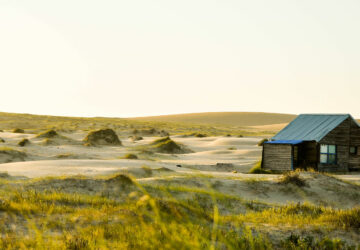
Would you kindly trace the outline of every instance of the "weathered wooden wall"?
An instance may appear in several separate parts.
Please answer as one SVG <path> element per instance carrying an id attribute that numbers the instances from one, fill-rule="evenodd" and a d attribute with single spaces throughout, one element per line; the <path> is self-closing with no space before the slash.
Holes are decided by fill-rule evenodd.
<path id="1" fill-rule="evenodd" d="M 357 124 L 353 121 L 351 121 L 350 126 L 351 126 L 350 135 L 350 146 L 354 146 L 359 148 L 358 149 L 357 154 L 353 155 L 354 154 L 349 154 L 349 169 L 356 170 L 360 170 L 360 129 Z"/>
<path id="2" fill-rule="evenodd" d="M 264 169 L 268 169 L 276 171 L 287 171 L 291 170 L 291 145 L 279 144 L 270 144 L 264 143 L 263 148 L 263 161 L 262 165 Z"/>
<path id="3" fill-rule="evenodd" d="M 348 118 L 337 127 L 333 130 L 318 143 L 321 144 L 337 145 L 337 165 L 331 164 L 318 164 L 318 169 L 321 171 L 330 171 L 328 172 L 337 171 L 348 171 L 349 161 L 349 154 L 350 136 L 351 118 Z"/>

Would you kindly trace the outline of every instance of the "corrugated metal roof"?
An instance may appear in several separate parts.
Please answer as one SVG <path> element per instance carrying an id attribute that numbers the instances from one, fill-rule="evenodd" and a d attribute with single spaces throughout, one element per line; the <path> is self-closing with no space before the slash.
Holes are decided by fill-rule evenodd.
<path id="1" fill-rule="evenodd" d="M 276 135 L 271 140 L 294 140 L 315 141 L 319 142 L 323 138 L 331 131 L 339 125 L 345 120 L 352 116 L 348 114 L 301 114 Z"/>
<path id="2" fill-rule="evenodd" d="M 272 144 L 288 144 L 295 145 L 299 144 L 303 142 L 303 140 L 279 140 L 275 141 L 268 141 L 263 143 Z"/>

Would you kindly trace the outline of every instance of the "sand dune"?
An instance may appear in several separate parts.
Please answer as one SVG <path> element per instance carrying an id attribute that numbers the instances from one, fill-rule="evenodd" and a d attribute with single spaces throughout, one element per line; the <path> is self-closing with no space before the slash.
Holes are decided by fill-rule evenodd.
<path id="1" fill-rule="evenodd" d="M 218 124 L 240 126 L 255 126 L 276 124 L 283 123 L 288 123 L 296 117 L 295 115 L 287 114 L 266 113 L 256 112 L 209 112 L 207 113 L 202 113 L 180 114 L 173 115 L 153 116 L 147 117 L 129 118 L 132 119 L 142 121 L 175 122 L 179 122 L 199 124 Z"/>

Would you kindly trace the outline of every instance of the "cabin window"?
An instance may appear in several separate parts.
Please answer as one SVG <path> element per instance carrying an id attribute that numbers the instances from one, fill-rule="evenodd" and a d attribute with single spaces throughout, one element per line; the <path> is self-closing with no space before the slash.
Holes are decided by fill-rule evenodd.
<path id="1" fill-rule="evenodd" d="M 357 154 L 357 147 L 353 146 L 350 146 L 350 154 L 355 155 Z"/>
<path id="2" fill-rule="evenodd" d="M 331 145 L 321 144 L 320 147 L 320 163 L 329 164 L 336 164 L 337 156 L 336 151 L 337 153 L 336 146 L 337 145 Z"/>

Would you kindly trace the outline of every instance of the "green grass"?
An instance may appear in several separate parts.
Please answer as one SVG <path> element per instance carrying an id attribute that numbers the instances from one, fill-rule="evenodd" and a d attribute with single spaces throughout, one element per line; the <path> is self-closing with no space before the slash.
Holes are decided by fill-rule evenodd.
<path id="1" fill-rule="evenodd" d="M 58 136 L 58 134 L 55 130 L 51 129 L 46 131 L 45 131 L 38 134 L 37 135 L 36 137 L 39 138 L 52 138 Z"/>
<path id="2" fill-rule="evenodd" d="M 190 150 L 183 145 L 174 141 L 169 137 L 164 137 L 159 139 L 158 139 L 150 143 L 150 147 L 148 147 L 149 149 L 159 153 L 173 154 L 188 153 L 192 151 Z"/>
<path id="3" fill-rule="evenodd" d="M 356 246 L 344 240 L 328 236 L 331 231 L 338 230 L 342 236 L 358 232 L 360 218 L 359 214 L 360 208 L 346 209 L 335 209 L 307 204 L 272 205 L 245 199 L 236 195 L 226 195 L 212 188 L 210 176 L 196 175 L 183 177 L 190 180 L 202 179 L 209 180 L 209 186 L 198 187 L 168 184 L 141 184 L 125 175 L 120 174 L 109 177 L 98 178 L 80 177 L 58 177 L 21 180 L 10 180 L 8 175 L 4 175 L 4 181 L 0 181 L 0 224 L 0 249 L 178 249 L 310 249 L 335 249 Z M 302 228 L 306 229 L 307 235 L 297 235 L 294 231 Z M 272 234 L 274 228 L 283 235 L 272 238 Z"/>
<path id="4" fill-rule="evenodd" d="M 261 161 L 259 161 L 250 169 L 249 173 L 254 174 L 271 174 L 271 171 L 270 170 L 266 170 L 262 168 L 261 167 L 261 163 L 262 165 Z"/>
<path id="5" fill-rule="evenodd" d="M 122 157 L 120 158 L 123 159 L 138 159 L 138 156 L 134 154 L 130 153 L 129 153 L 127 154 L 126 154 Z"/>

